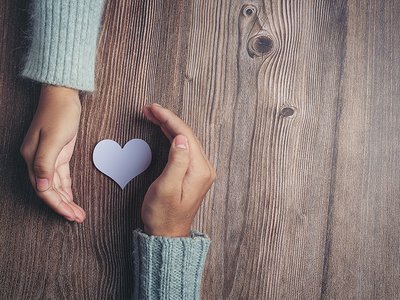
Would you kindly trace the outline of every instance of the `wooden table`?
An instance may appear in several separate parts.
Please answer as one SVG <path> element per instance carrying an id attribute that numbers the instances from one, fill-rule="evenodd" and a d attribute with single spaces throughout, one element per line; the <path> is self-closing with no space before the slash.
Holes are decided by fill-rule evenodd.
<path id="1" fill-rule="evenodd" d="M 144 103 L 158 102 L 176 112 L 193 127 L 218 173 L 218 178 L 199 211 L 193 227 L 208 234 L 212 241 L 203 280 L 203 299 L 399 299 L 400 292 L 400 2 L 395 0 L 315 0 L 293 1 L 191 0 L 108 1 L 98 44 L 96 92 L 82 96 L 83 109 L 81 125 L 72 164 L 74 193 L 78 203 L 87 210 L 88 218 L 83 225 L 72 224 L 56 215 L 38 200 L 29 184 L 24 162 L 18 151 L 37 105 L 39 85 L 17 78 L 29 38 L 28 0 L 2 0 L 0 4 L 0 194 L 0 299 L 125 299 L 131 294 L 133 279 L 131 255 L 132 230 L 141 225 L 140 212 L 141 202 L 148 186 L 160 173 L 166 161 L 169 144 L 158 129 L 143 119 L 140 109 Z M 91 161 L 93 148 L 98 141 L 107 137 L 123 144 L 133 138 L 144 138 L 153 149 L 154 160 L 149 170 L 135 179 L 123 190 L 95 169 Z"/>

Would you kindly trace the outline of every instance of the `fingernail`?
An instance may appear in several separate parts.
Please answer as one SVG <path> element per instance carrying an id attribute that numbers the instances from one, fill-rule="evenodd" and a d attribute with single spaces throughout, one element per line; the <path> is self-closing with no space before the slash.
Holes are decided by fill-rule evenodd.
<path id="1" fill-rule="evenodd" d="M 76 217 L 74 213 L 70 211 L 70 209 L 68 205 L 64 203 L 60 203 L 60 207 L 62 211 L 63 216 L 68 220 L 71 221 L 75 221 L 76 219 Z"/>
<path id="2" fill-rule="evenodd" d="M 70 221 L 73 222 L 75 221 L 75 217 L 73 217 L 69 215 L 67 215 L 69 216 L 65 215 L 65 218 Z"/>
<path id="3" fill-rule="evenodd" d="M 72 222 L 76 220 L 76 216 L 75 215 L 70 213 L 71 212 L 66 212 L 65 211 L 64 216 L 67 220 L 72 221 Z"/>
<path id="4" fill-rule="evenodd" d="M 187 142 L 187 138 L 186 137 L 182 135 L 178 135 L 175 140 L 175 145 L 177 148 L 186 149 L 188 148 Z"/>
<path id="5" fill-rule="evenodd" d="M 37 188 L 39 191 L 44 191 L 48 189 L 49 187 L 49 183 L 48 179 L 44 178 L 36 178 L 36 182 Z"/>
<path id="6" fill-rule="evenodd" d="M 161 105 L 157 103 L 153 103 L 155 106 L 162 107 Z"/>

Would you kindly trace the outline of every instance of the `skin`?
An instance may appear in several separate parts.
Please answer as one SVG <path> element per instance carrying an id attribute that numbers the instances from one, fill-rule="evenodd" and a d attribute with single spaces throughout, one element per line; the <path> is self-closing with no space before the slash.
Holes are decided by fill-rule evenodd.
<path id="1" fill-rule="evenodd" d="M 72 156 L 76 140 L 81 112 L 81 106 L 78 91 L 68 88 L 46 85 L 42 85 L 38 107 L 24 140 L 20 149 L 21 154 L 26 162 L 30 181 L 38 197 L 42 199 L 50 208 L 70 221 L 83 222 L 86 217 L 84 210 L 74 202 L 71 186 L 70 167 L 70 160 Z"/>
<path id="2" fill-rule="evenodd" d="M 199 141 L 189 126 L 171 111 L 156 104 L 143 106 L 143 113 L 148 120 L 160 127 L 162 131 L 171 142 L 168 161 L 162 173 L 150 186 L 145 196 L 142 206 L 141 215 L 144 226 L 144 232 L 150 235 L 178 237 L 186 237 L 190 236 L 191 225 L 204 197 L 216 178 L 215 170 L 208 160 Z M 57 213 L 63 216 L 68 220 L 80 223 L 84 221 L 86 217 L 84 210 L 74 202 L 71 186 L 70 163 L 74 148 L 78 131 L 81 112 L 81 105 L 78 91 L 68 88 L 56 86 L 42 85 L 38 107 L 29 129 L 21 146 L 20 151 L 27 165 L 29 177 L 37 195 L 41 199 Z"/>
<path id="3" fill-rule="evenodd" d="M 205 195 L 216 178 L 216 174 L 215 170 L 206 157 L 199 141 L 194 134 L 191 128 L 172 112 L 156 104 L 144 107 L 143 111 L 147 119 L 159 126 L 163 132 L 171 142 L 171 146 L 167 164 L 162 173 L 150 186 L 146 194 L 142 207 L 141 214 L 145 232 L 151 235 L 178 237 L 183 237 L 190 236 L 190 231 L 191 225 Z"/>

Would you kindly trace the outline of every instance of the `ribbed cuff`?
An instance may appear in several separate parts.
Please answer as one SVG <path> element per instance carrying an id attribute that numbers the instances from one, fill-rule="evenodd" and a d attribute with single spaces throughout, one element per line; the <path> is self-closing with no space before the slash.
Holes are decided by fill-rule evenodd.
<path id="1" fill-rule="evenodd" d="M 95 86 L 95 67 L 96 45 L 105 0 L 33 0 L 31 16 L 32 31 L 31 36 L 31 44 L 20 76 L 45 83 L 64 86 L 86 91 L 93 91 Z"/>
<path id="2" fill-rule="evenodd" d="M 149 236 L 140 229 L 136 229 L 133 234 L 134 236 L 134 248 L 133 252 L 134 266 L 134 292 L 133 299 L 200 299 L 201 280 L 206 258 L 211 241 L 207 235 L 194 230 L 191 231 L 191 237 L 175 237 Z"/>

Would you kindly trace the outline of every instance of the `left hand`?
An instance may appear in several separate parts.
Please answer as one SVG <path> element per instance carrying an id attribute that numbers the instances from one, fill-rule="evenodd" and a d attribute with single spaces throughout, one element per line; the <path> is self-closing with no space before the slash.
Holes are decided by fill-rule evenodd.
<path id="1" fill-rule="evenodd" d="M 150 235 L 174 237 L 189 237 L 192 223 L 205 195 L 210 188 L 216 177 L 216 173 L 214 168 L 208 160 L 198 140 L 190 127 L 171 111 L 156 104 L 144 107 L 144 114 L 150 121 L 159 126 L 165 135 L 169 138 L 171 145 L 169 153 L 168 162 L 162 173 L 150 186 L 146 194 L 142 207 L 141 215 L 144 226 L 144 232 Z"/>

